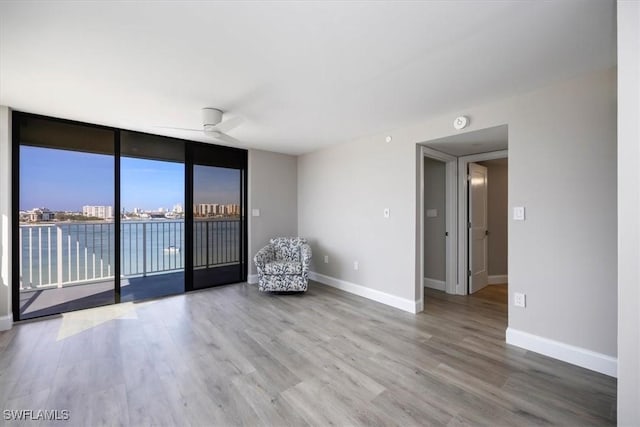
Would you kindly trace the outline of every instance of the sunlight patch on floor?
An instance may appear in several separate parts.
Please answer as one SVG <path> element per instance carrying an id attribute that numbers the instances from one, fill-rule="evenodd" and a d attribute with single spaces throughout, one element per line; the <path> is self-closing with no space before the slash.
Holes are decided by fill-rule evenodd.
<path id="1" fill-rule="evenodd" d="M 63 319 L 58 332 L 57 341 L 67 338 L 112 320 L 117 319 L 138 319 L 136 309 L 153 303 L 156 301 L 150 301 L 142 303 L 137 303 L 129 302 L 76 311 L 62 314 Z"/>

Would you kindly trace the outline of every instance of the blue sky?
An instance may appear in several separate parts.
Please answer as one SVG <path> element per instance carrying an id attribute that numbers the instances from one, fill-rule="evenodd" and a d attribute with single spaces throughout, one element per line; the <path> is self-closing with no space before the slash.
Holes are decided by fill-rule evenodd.
<path id="1" fill-rule="evenodd" d="M 194 203 L 240 204 L 240 171 L 236 169 L 231 169 L 207 166 L 194 165 Z"/>
<path id="2" fill-rule="evenodd" d="M 68 210 L 79 211 L 83 205 L 113 205 L 114 193 L 114 160 L 112 156 L 26 146 L 20 146 L 20 200 L 19 209 L 26 210 L 38 207 L 46 207 L 52 210 Z"/>
<path id="3" fill-rule="evenodd" d="M 134 208 L 155 211 L 161 208 L 170 209 L 176 204 L 181 204 L 184 208 L 184 165 L 180 163 L 121 157 L 121 207 L 130 213 Z"/>
<path id="4" fill-rule="evenodd" d="M 26 210 L 38 207 L 46 207 L 52 210 L 64 210 L 79 211 L 83 205 L 114 205 L 114 157 L 105 155 L 26 146 L 20 146 L 20 210 Z M 161 207 L 170 209 L 177 203 L 184 205 L 184 164 L 122 157 L 121 162 L 121 206 L 128 211 L 138 208 L 149 210 L 156 210 Z M 195 203 L 239 203 L 240 170 L 195 165 L 194 172 L 195 192 L 194 199 Z"/>

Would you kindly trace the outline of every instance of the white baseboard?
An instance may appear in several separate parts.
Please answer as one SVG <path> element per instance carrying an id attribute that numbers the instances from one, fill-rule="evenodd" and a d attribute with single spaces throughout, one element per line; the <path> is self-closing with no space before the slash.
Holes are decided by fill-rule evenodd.
<path id="1" fill-rule="evenodd" d="M 356 284 L 314 272 L 309 272 L 309 278 L 313 280 L 338 289 L 360 296 L 412 313 L 416 313 L 422 310 L 422 302 L 399 297 L 380 291 L 369 288 Z"/>
<path id="2" fill-rule="evenodd" d="M 428 278 L 425 277 L 423 280 L 423 286 L 442 291 L 446 291 L 446 285 L 445 281 Z"/>
<path id="3" fill-rule="evenodd" d="M 488 276 L 488 284 L 491 285 L 500 284 L 504 284 L 508 283 L 508 275 L 492 275 Z"/>
<path id="4" fill-rule="evenodd" d="M 0 331 L 5 331 L 11 329 L 13 324 L 13 319 L 12 315 L 8 315 L 0 317 Z"/>
<path id="5" fill-rule="evenodd" d="M 521 331 L 511 328 L 507 328 L 506 333 L 506 343 L 551 357 L 575 365 L 588 369 L 613 377 L 617 377 L 617 358 L 549 339 Z"/>
<path id="6" fill-rule="evenodd" d="M 250 284 L 257 284 L 258 282 L 258 275 L 256 274 L 249 274 L 247 277 L 247 283 Z"/>

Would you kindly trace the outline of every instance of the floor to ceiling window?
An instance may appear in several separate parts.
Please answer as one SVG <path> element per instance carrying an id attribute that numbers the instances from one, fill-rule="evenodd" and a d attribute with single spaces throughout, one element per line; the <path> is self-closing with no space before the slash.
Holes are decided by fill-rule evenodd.
<path id="1" fill-rule="evenodd" d="M 184 155 L 185 145 L 183 141 L 169 139 L 157 136 L 125 131 L 120 132 L 120 180 L 121 220 L 120 228 L 121 240 L 120 250 L 121 268 L 121 301 L 139 300 L 184 292 L 184 271 L 185 217 L 184 212 L 185 176 Z"/>
<path id="2" fill-rule="evenodd" d="M 230 150 L 225 153 L 210 153 L 204 145 L 192 149 L 191 175 L 192 189 L 193 222 L 192 226 L 193 256 L 191 262 L 193 271 L 192 286 L 196 289 L 223 283 L 231 283 L 243 280 L 244 268 L 246 257 L 246 247 L 243 243 L 246 232 L 244 217 L 244 177 L 243 166 L 246 162 L 246 153 Z"/>
<path id="3" fill-rule="evenodd" d="M 19 116 L 14 127 L 20 142 L 18 149 L 19 184 L 18 199 L 14 212 L 19 222 L 14 243 L 18 250 L 16 276 L 14 282 L 14 307 L 20 319 L 24 319 L 116 302 L 115 287 L 114 192 L 114 130 L 53 121 L 29 116 Z"/>
<path id="4" fill-rule="evenodd" d="M 14 227 L 17 237 L 14 242 L 14 320 L 20 320 L 113 303 L 145 299 L 246 280 L 246 151 L 242 150 L 15 112 L 13 124 L 14 148 Z"/>

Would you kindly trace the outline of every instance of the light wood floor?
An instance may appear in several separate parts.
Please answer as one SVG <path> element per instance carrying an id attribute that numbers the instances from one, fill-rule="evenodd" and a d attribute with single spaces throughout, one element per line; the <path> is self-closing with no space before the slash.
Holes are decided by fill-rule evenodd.
<path id="1" fill-rule="evenodd" d="M 312 282 L 307 295 L 261 295 L 253 285 L 233 285 L 114 309 L 109 307 L 21 324 L 0 335 L 0 406 L 4 409 L 69 409 L 70 420 L 59 425 L 179 425 L 183 426 L 283 425 L 474 425 L 513 426 L 555 424 L 578 426 L 615 424 L 616 380 L 504 344 L 507 306 L 493 287 L 468 298 L 426 290 L 426 313 L 413 315 Z"/>

